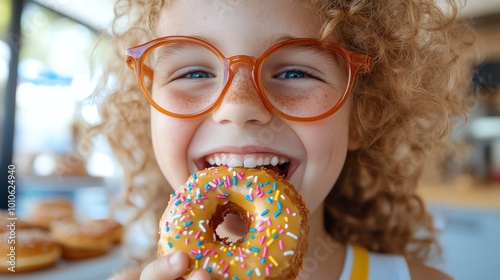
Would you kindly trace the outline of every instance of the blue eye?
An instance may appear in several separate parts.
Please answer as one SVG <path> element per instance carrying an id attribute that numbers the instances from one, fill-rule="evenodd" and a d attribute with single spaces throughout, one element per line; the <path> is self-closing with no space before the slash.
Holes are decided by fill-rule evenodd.
<path id="1" fill-rule="evenodd" d="M 303 71 L 299 70 L 289 70 L 287 71 L 282 73 L 282 74 L 275 76 L 275 78 L 282 79 L 297 79 L 310 77 L 311 76 L 307 73 Z"/>
<path id="2" fill-rule="evenodd" d="M 194 71 L 192 72 L 187 73 L 182 77 L 190 79 L 197 79 L 210 78 L 214 78 L 215 76 L 207 72 L 203 71 Z"/>

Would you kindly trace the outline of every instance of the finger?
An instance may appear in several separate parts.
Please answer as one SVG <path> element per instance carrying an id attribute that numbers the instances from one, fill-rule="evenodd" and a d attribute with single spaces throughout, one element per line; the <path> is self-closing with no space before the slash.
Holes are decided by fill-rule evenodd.
<path id="1" fill-rule="evenodd" d="M 117 272 L 116 272 L 109 278 L 106 280 L 136 280 L 140 278 L 140 275 L 143 267 L 135 267 L 131 268 L 126 268 Z"/>
<path id="2" fill-rule="evenodd" d="M 195 271 L 188 277 L 188 280 L 209 280 L 211 279 L 208 272 L 204 270 L 200 269 L 199 269 Z"/>
<path id="3" fill-rule="evenodd" d="M 154 261 L 145 267 L 142 272 L 140 279 L 143 280 L 171 280 L 176 279 L 180 277 L 186 273 L 188 268 L 189 264 L 188 256 L 184 253 L 179 251 L 173 253 L 160 258 Z"/>
<path id="4" fill-rule="evenodd" d="M 246 234 L 246 225 L 240 216 L 239 216 L 235 214 L 229 214 L 225 216 L 223 225 L 225 225 L 228 232 L 234 235 L 238 236 L 242 236 Z"/>

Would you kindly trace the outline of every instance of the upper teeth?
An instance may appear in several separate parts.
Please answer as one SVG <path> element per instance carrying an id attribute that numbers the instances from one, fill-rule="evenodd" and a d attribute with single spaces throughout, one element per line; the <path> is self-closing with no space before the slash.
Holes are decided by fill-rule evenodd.
<path id="1" fill-rule="evenodd" d="M 214 154 L 206 158 L 207 162 L 211 165 L 215 165 L 219 166 L 222 165 L 226 165 L 230 167 L 240 167 L 253 168 L 258 166 L 269 165 L 269 164 L 274 166 L 285 163 L 289 161 L 289 159 L 279 156 L 275 155 L 261 154 L 243 155 L 233 154 Z"/>

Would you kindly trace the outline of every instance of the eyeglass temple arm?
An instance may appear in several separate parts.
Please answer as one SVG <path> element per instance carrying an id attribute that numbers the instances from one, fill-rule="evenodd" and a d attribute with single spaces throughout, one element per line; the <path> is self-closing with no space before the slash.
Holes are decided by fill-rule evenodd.
<path id="1" fill-rule="evenodd" d="M 154 74 L 153 70 L 149 67 L 145 65 L 143 66 L 143 70 L 148 77 L 152 79 L 154 75 Z"/>
<path id="2" fill-rule="evenodd" d="M 127 56 L 126 60 L 128 67 L 134 70 L 138 73 L 140 70 L 139 68 L 137 59 L 131 56 Z M 149 78 L 153 78 L 154 74 L 153 70 L 149 67 L 145 65 L 142 65 L 142 70 Z"/>
<path id="3" fill-rule="evenodd" d="M 353 65 L 355 65 L 357 69 L 356 69 L 360 74 L 364 74 L 370 72 L 373 68 L 373 58 L 367 55 L 357 53 L 353 53 L 350 55 L 350 59 Z"/>

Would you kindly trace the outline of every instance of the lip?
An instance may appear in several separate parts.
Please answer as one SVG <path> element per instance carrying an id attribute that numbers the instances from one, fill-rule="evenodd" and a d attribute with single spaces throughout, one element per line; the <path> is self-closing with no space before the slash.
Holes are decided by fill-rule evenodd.
<path id="1" fill-rule="evenodd" d="M 198 171 L 204 169 L 207 163 L 206 158 L 212 155 L 217 154 L 233 154 L 243 156 L 253 154 L 268 154 L 270 157 L 275 156 L 289 159 L 288 171 L 285 179 L 289 180 L 293 175 L 298 166 L 298 160 L 294 157 L 290 155 L 285 153 L 268 147 L 252 146 L 234 147 L 236 146 L 225 146 L 223 147 L 219 147 L 210 150 L 206 152 L 201 156 L 196 159 L 194 163 Z"/>

